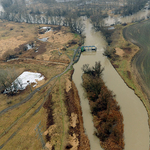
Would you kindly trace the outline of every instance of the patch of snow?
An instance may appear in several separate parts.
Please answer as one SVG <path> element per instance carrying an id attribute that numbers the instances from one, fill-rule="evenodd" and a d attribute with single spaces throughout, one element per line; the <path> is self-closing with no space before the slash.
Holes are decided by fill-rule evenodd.
<path id="1" fill-rule="evenodd" d="M 11 91 L 15 91 L 22 90 L 26 89 L 27 86 L 32 83 L 35 83 L 33 87 L 36 87 L 37 83 L 37 81 L 40 81 L 44 79 L 44 76 L 41 75 L 41 73 L 37 73 L 25 71 L 26 72 L 24 72 L 13 82 L 11 87 L 6 89 L 4 92 L 6 95 L 6 93 L 10 93 Z M 17 88 L 16 90 L 13 86 L 17 87 Z"/>
<path id="2" fill-rule="evenodd" d="M 27 46 L 27 50 L 29 50 L 33 48 L 33 46 L 29 44 L 25 45 Z"/>
<path id="3" fill-rule="evenodd" d="M 40 39 L 38 37 L 38 40 L 45 42 L 49 39 L 47 38 L 49 37 Z"/>
<path id="4" fill-rule="evenodd" d="M 43 29 L 47 31 L 44 33 L 51 31 L 51 27 L 42 27 L 39 29 Z"/>
<path id="5" fill-rule="evenodd" d="M 44 79 L 44 76 L 41 75 L 41 73 L 37 73 L 25 71 L 25 72 L 22 73 L 15 81 L 18 79 L 22 81 L 23 86 L 21 86 L 25 89 L 27 85 L 29 85 L 31 83 L 35 83 L 34 88 L 37 84 L 37 81 L 40 81 Z"/>
<path id="6" fill-rule="evenodd" d="M 114 30 L 116 28 L 114 27 L 109 27 L 108 30 Z"/>

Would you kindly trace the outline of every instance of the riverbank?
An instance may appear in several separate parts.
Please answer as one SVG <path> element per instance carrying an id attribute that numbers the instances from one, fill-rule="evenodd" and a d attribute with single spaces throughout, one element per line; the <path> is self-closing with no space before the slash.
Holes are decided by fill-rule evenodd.
<path id="1" fill-rule="evenodd" d="M 102 78 L 102 75 L 103 69 L 100 64 L 100 62 L 96 62 L 94 67 L 91 68 L 86 65 L 83 66 L 83 71 L 84 73 L 82 77 L 83 78 L 83 82 L 82 86 L 83 86 L 86 92 L 87 97 L 89 101 L 90 106 L 92 115 L 93 115 L 93 119 L 94 125 L 97 130 L 96 132 L 95 130 L 95 134 L 100 140 L 101 145 L 104 149 L 111 150 L 123 150 L 124 148 L 124 136 L 123 138 L 124 131 L 123 126 L 124 128 L 123 121 L 123 117 L 120 111 L 120 107 L 115 99 L 115 96 L 112 91 L 108 90 Z"/>
<path id="2" fill-rule="evenodd" d="M 129 88 L 133 89 L 136 95 L 140 98 L 147 110 L 149 118 L 150 118 L 150 106 L 149 102 L 148 97 L 143 91 L 143 89 L 142 84 L 143 86 L 142 80 L 139 79 L 141 78 L 133 62 L 134 59 L 141 50 L 140 49 L 138 45 L 133 44 L 133 43 L 137 42 L 132 39 L 130 39 L 130 41 L 125 39 L 124 36 L 126 28 L 127 28 L 132 25 L 135 25 L 133 24 L 129 24 L 125 26 L 119 25 L 116 26 L 116 30 L 114 32 L 111 37 L 112 41 L 112 42 L 108 48 L 109 51 L 111 51 L 111 57 L 109 57 L 110 62 L 122 78 Z M 150 125 L 150 119 L 149 121 L 149 127 Z"/>
<path id="3" fill-rule="evenodd" d="M 44 105 L 44 108 L 47 109 L 47 129 L 44 133 L 45 136 L 46 134 L 47 144 L 46 142 L 46 147 L 50 149 L 59 149 L 64 150 L 62 149 L 68 150 L 66 149 L 75 150 L 90 150 L 90 146 L 89 141 L 85 133 L 83 125 L 82 110 L 81 112 L 80 100 L 78 94 L 78 92 L 72 79 L 73 70 L 70 70 L 64 75 L 60 77 L 59 82 L 58 80 L 53 91 Z"/>
<path id="4" fill-rule="evenodd" d="M 68 79 L 70 83 L 69 90 L 68 89 L 68 84 L 66 87 L 65 98 L 66 96 L 66 103 L 65 101 L 68 111 L 68 113 L 67 113 L 70 118 L 70 123 L 71 121 L 70 125 L 71 125 L 69 129 L 69 134 L 73 135 L 75 133 L 79 142 L 78 146 L 78 150 L 90 150 L 90 147 L 89 140 L 86 134 L 85 133 L 84 129 L 83 124 L 82 112 L 80 104 L 80 100 L 77 89 L 73 81 L 72 80 L 72 76 L 74 71 L 72 71 L 71 74 L 70 79 Z"/>

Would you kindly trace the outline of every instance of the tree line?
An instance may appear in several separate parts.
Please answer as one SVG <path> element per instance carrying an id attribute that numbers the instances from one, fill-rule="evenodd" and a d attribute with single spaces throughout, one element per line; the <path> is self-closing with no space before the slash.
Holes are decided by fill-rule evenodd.
<path id="1" fill-rule="evenodd" d="M 124 0 L 124 6 L 120 8 L 115 10 L 115 13 L 118 14 L 122 14 L 124 16 L 131 15 L 135 13 L 144 8 L 145 4 L 146 4 L 147 0 Z"/>

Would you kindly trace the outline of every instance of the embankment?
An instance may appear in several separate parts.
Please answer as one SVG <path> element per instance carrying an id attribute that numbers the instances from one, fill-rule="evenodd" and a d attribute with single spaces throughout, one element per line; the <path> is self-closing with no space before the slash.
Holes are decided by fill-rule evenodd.
<path id="1" fill-rule="evenodd" d="M 67 137 L 64 143 L 63 142 L 64 148 L 65 150 L 69 149 L 78 150 L 90 150 L 90 146 L 89 141 L 85 133 L 83 125 L 82 110 L 81 112 L 80 100 L 78 94 L 78 92 L 72 79 L 73 70 L 71 71 L 70 71 L 65 79 L 66 80 L 64 86 L 66 85 L 66 88 L 64 88 L 64 94 L 62 94 L 64 98 L 63 99 L 65 105 L 64 105 L 67 111 L 65 114 L 61 114 L 63 115 L 67 115 L 68 119 L 69 119 L 66 123 L 69 121 L 67 133 L 65 133 L 66 138 Z M 50 149 L 54 149 L 57 142 L 54 144 L 51 139 L 52 139 L 52 136 L 55 136 L 55 129 L 53 128 L 57 128 L 58 125 L 56 121 L 55 123 L 54 113 L 55 109 L 53 106 L 52 97 L 54 93 L 53 94 L 49 96 L 49 98 L 45 104 L 44 103 L 44 108 L 47 109 L 47 130 L 45 133 L 47 142 L 46 146 Z"/>

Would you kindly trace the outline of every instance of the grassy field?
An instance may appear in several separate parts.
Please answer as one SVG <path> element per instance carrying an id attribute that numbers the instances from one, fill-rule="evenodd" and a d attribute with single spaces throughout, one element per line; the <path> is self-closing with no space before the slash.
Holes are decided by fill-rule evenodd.
<path id="1" fill-rule="evenodd" d="M 56 75 L 64 71 L 69 64 L 70 60 L 74 53 L 74 49 L 78 47 L 80 36 L 75 34 L 70 33 L 69 28 L 63 27 L 59 30 L 57 26 L 50 26 L 56 31 L 51 31 L 44 34 L 39 34 L 39 25 L 28 24 L 22 23 L 4 22 L 0 22 L 0 53 L 1 59 L 0 68 L 3 69 L 9 68 L 13 68 L 21 74 L 24 71 L 38 72 L 42 74 L 45 78 L 44 80 L 40 81 L 36 87 L 32 88 L 32 92 L 29 86 L 23 91 L 21 91 L 14 95 L 9 96 L 0 92 L 0 111 L 1 111 L 16 104 L 21 102 L 31 94 L 36 91 L 29 100 L 22 104 L 20 106 L 8 111 L 0 116 L 0 149 L 8 150 L 9 149 L 24 149 L 35 150 L 42 149 L 42 144 L 39 138 L 38 130 L 35 131 L 35 129 L 40 122 L 39 128 L 40 127 L 42 134 L 49 129 L 49 135 L 45 134 L 42 135 L 44 141 L 49 149 L 63 149 L 73 137 L 68 133 L 70 124 L 70 120 L 67 114 L 67 110 L 65 102 L 65 93 L 66 85 L 71 76 L 70 70 L 65 74 L 60 77 L 55 79 L 45 85 L 50 79 Z M 2 55 L 8 50 L 12 51 L 17 54 L 18 60 L 12 60 L 7 62 L 2 60 Z M 38 53 L 33 49 L 19 53 L 23 46 L 28 43 L 33 41 L 37 49 L 38 47 Z M 48 42 L 39 42 L 36 38 L 44 38 L 48 37 Z M 42 88 L 38 91 L 35 90 L 40 87 Z M 47 25 L 40 25 L 41 27 Z M 72 148 L 74 145 L 72 143 Z M 46 86 L 41 87 L 42 85 Z"/>
<path id="2" fill-rule="evenodd" d="M 0 21 L 0 59 L 4 53 L 9 50 L 12 51 L 14 51 L 14 49 L 19 47 L 20 45 L 28 43 L 30 41 L 34 41 L 37 36 L 37 31 L 38 25 L 29 24 L 21 23 L 5 22 Z"/>

